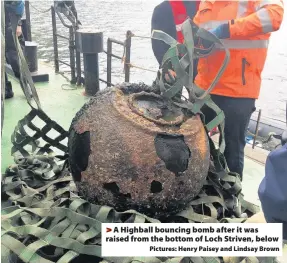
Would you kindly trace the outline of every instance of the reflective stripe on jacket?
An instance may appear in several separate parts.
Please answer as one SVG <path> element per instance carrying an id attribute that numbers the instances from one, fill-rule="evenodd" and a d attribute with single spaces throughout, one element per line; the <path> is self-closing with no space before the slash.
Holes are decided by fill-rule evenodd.
<path id="1" fill-rule="evenodd" d="M 181 31 L 181 27 L 183 22 L 188 18 L 188 14 L 186 8 L 184 4 L 184 1 L 178 1 L 180 0 L 174 1 L 170 0 L 169 2 L 171 6 L 172 11 L 174 20 L 174 24 L 176 25 L 177 39 L 177 40 L 179 43 L 183 43 L 183 35 Z M 199 1 L 196 1 L 196 10 L 198 10 L 199 5 Z"/>
<path id="2" fill-rule="evenodd" d="M 266 59 L 270 33 L 279 29 L 283 18 L 284 9 L 283 8 L 283 0 L 263 0 L 253 1 L 249 0 L 227 1 L 217 1 L 203 0 L 200 5 L 197 14 L 194 19 L 195 24 L 208 30 L 213 29 L 224 23 L 228 23 L 230 31 L 230 39 L 221 40 L 230 51 L 230 61 L 223 75 L 217 84 L 212 93 L 218 95 L 234 97 L 258 98 L 261 84 L 261 75 Z M 198 69 L 198 74 L 195 81 L 197 85 L 204 89 L 208 88 L 219 70 L 225 55 L 225 51 L 217 50 L 213 55 L 199 60 Z"/>

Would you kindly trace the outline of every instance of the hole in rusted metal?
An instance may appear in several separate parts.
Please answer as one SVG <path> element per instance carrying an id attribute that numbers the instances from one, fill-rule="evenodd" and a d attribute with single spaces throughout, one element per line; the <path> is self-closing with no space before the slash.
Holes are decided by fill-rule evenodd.
<path id="1" fill-rule="evenodd" d="M 103 185 L 104 189 L 105 189 L 115 194 L 118 194 L 119 193 L 119 189 L 118 185 L 114 182 L 110 182 L 112 183 L 106 183 Z"/>
<path id="2" fill-rule="evenodd" d="M 158 133 L 154 140 L 155 149 L 158 156 L 165 164 L 166 168 L 177 176 L 183 175 L 181 174 L 188 169 L 189 160 L 191 157 L 191 152 L 187 144 L 185 143 L 184 136 L 180 134 Z"/>
<path id="3" fill-rule="evenodd" d="M 109 191 L 119 198 L 122 199 L 131 198 L 131 194 L 129 193 L 123 194 L 125 193 L 120 193 L 120 189 L 116 182 L 112 182 L 110 183 L 106 183 L 103 185 L 104 189 L 108 190 Z"/>
<path id="4" fill-rule="evenodd" d="M 126 198 L 131 198 L 131 194 L 129 193 L 125 194 L 121 193 L 120 192 L 119 197 Z"/>
<path id="5" fill-rule="evenodd" d="M 158 193 L 162 191 L 163 189 L 162 184 L 158 181 L 153 180 L 151 183 L 151 187 L 150 189 L 151 193 Z"/>

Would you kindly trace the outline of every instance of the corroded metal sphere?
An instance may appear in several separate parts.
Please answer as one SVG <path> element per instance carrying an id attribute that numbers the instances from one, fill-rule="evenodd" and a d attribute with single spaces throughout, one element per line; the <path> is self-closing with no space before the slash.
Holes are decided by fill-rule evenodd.
<path id="1" fill-rule="evenodd" d="M 93 98 L 78 112 L 71 125 L 69 139 L 69 159 L 72 174 L 81 196 L 92 203 L 111 206 L 120 211 L 135 209 L 144 214 L 158 218 L 176 213 L 184 209 L 198 194 L 203 186 L 208 173 L 210 156 L 208 138 L 206 132 L 199 116 L 189 116 L 180 108 L 164 100 L 147 86 L 136 84 L 123 84 L 112 88 L 106 89 Z"/>

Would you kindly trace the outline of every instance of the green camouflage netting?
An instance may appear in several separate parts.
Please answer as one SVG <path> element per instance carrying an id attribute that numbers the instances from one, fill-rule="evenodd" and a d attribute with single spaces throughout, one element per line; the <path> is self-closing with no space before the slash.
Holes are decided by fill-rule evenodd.
<path id="1" fill-rule="evenodd" d="M 66 263 L 77 259 L 86 262 L 101 262 L 101 222 L 137 223 L 161 222 L 132 210 L 117 213 L 112 207 L 94 205 L 87 202 L 79 197 L 65 161 L 55 157 L 39 156 L 15 159 L 16 164 L 8 168 L 2 182 L 2 196 L 14 205 L 2 209 L 2 244 L 13 252 L 11 258 L 17 259 L 16 255 L 24 262 L 62 262 Z M 209 223 L 244 222 L 247 217 L 240 217 L 245 212 L 249 217 L 258 211 L 257 207 L 245 201 L 240 193 L 241 187 L 233 188 L 230 182 L 233 177 L 230 173 L 226 179 L 220 179 L 211 170 L 204 187 L 196 199 L 191 202 L 189 209 L 183 211 L 176 215 L 162 220 L 164 222 Z M 222 262 L 221 258 L 197 258 L 105 258 L 106 262 L 190 262 L 194 263 L 201 262 Z M 240 262 L 260 262 L 253 259 L 244 259 Z M 219 184 L 213 183 L 219 179 Z"/>

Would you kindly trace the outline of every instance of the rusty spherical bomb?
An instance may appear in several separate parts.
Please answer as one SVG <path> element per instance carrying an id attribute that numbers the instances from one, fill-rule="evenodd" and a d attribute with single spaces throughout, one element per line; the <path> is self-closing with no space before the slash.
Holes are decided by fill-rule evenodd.
<path id="1" fill-rule="evenodd" d="M 134 209 L 144 214 L 158 218 L 176 213 L 184 209 L 188 204 L 200 191 L 207 177 L 209 166 L 209 145 L 206 132 L 199 116 L 187 116 L 182 110 L 151 91 L 148 86 L 136 84 L 123 84 L 113 88 L 106 89 L 93 98 L 78 112 L 71 125 L 69 139 L 69 156 L 71 171 L 81 196 L 91 202 L 96 204 L 112 206 L 119 211 Z"/>

